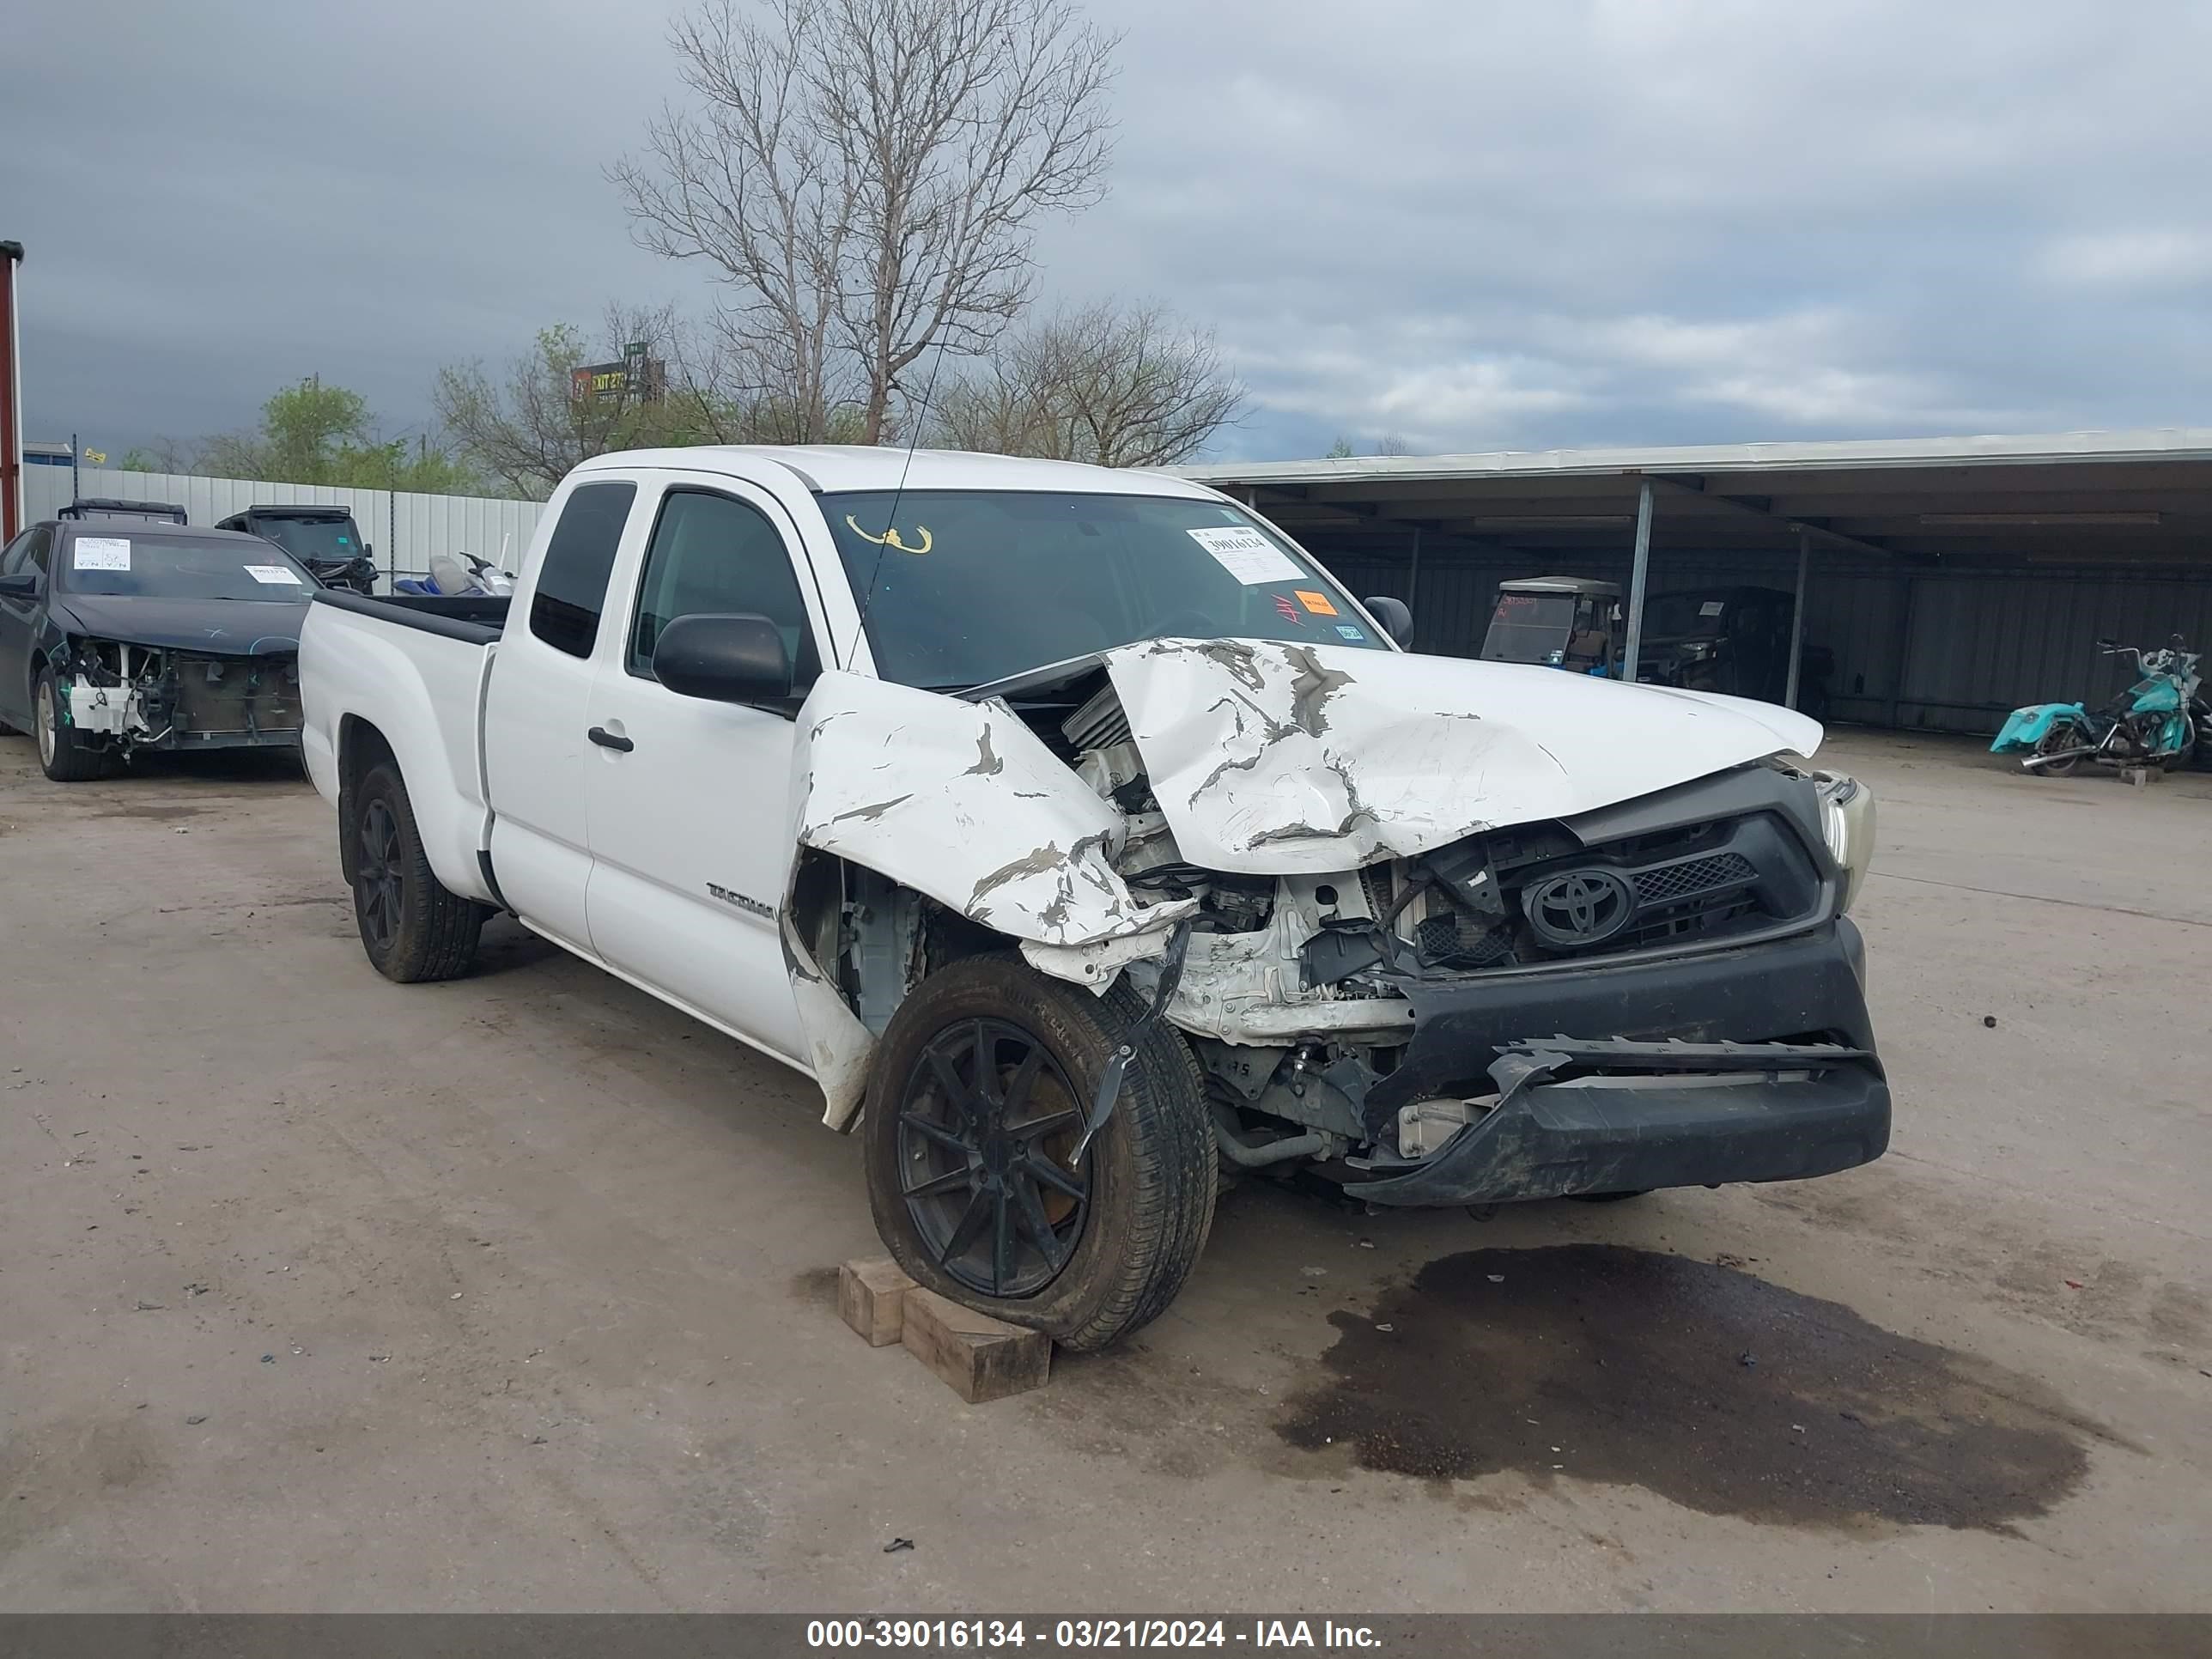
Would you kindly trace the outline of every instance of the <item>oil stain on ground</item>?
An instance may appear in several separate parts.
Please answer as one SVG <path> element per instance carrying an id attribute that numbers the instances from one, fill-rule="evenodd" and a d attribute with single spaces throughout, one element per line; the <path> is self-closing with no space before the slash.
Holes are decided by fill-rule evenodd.
<path id="1" fill-rule="evenodd" d="M 1645 1487 L 1688 1509 L 1771 1522 L 1844 1524 L 1869 1521 L 1996 1530 L 2050 1509 L 2083 1478 L 2089 1441 L 2112 1438 L 2030 1379 L 1873 1325 L 1844 1305 L 1797 1294 L 1729 1267 L 1612 1245 L 1581 1244 L 1466 1253 L 1436 1261 L 1367 1315 L 1332 1315 L 1340 1336 L 1322 1361 L 1328 1380 L 1292 1399 L 1277 1430 L 1292 1447 L 1344 1449 L 1363 1468 L 1437 1480 L 1510 1470 L 1543 1484 L 1558 1476 Z"/>

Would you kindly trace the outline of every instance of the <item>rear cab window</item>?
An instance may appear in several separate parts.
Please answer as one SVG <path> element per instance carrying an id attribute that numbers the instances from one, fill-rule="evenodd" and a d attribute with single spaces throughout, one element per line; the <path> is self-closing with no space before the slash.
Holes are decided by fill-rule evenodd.
<path id="1" fill-rule="evenodd" d="M 585 484 L 573 490 L 564 505 L 536 576 L 530 611 L 531 633 L 556 649 L 581 659 L 592 655 L 606 603 L 610 578 L 637 488 L 634 482 L 623 480 Z"/>

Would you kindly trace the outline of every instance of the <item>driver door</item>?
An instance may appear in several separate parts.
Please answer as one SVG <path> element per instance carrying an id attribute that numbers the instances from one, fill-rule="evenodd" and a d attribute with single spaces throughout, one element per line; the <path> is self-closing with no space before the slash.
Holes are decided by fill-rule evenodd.
<path id="1" fill-rule="evenodd" d="M 0 594 L 0 714 L 10 724 L 28 731 L 31 721 L 30 666 L 40 612 L 45 603 L 52 531 L 43 524 L 23 532 L 0 554 L 0 575 L 33 578 L 37 588 L 29 595 Z"/>
<path id="2" fill-rule="evenodd" d="M 791 714 L 679 696 L 659 684 L 651 663 L 659 629 L 679 615 L 763 614 L 778 624 L 800 690 L 812 680 L 821 628 L 799 575 L 798 530 L 769 494 L 723 477 L 691 483 L 678 474 L 665 485 L 628 605 L 619 653 L 602 658 L 590 697 L 588 722 L 596 729 L 585 785 L 593 862 L 586 904 L 593 946 L 608 964 L 780 1057 L 798 1060 L 805 1052 L 782 954 L 778 918 L 791 857 L 789 793 L 795 729 Z"/>

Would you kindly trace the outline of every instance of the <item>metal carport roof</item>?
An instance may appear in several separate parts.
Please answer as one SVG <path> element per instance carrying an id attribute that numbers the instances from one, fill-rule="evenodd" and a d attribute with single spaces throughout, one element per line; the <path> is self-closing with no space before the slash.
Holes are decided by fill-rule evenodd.
<path id="1" fill-rule="evenodd" d="M 2212 562 L 2212 428 L 2116 433 L 1597 449 L 1209 465 L 1181 471 L 1246 499 L 1292 533 L 1324 530 L 1332 541 L 1405 538 L 1415 526 L 1425 531 L 1425 552 L 1625 549 L 1632 540 L 1642 482 L 1656 485 L 1656 536 L 1711 550 L 1796 552 L 1799 525 L 1812 530 L 1815 545 L 1931 565 L 1949 561 Z"/>
<path id="2" fill-rule="evenodd" d="M 1993 730 L 2009 706 L 2055 695 L 2075 696 L 2110 669 L 2094 651 L 2101 634 L 2157 644 L 2172 632 L 2212 645 L 2212 428 L 2179 428 L 2124 432 L 1617 448 L 1214 464 L 1179 470 L 1249 502 L 1366 592 L 1389 592 L 1413 605 L 1419 649 L 1470 654 L 1478 648 L 1498 580 L 1558 573 L 1633 583 L 1639 502 L 1651 494 L 1650 591 L 1740 581 L 1801 589 L 1808 636 L 1834 653 L 1834 717 L 1966 732 Z"/>

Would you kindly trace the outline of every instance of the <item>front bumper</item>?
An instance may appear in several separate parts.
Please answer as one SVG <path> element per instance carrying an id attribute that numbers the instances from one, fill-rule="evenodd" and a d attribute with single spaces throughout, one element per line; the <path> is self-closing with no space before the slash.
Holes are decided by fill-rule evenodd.
<path id="1" fill-rule="evenodd" d="M 1860 981 L 1862 957 L 1857 930 L 1843 918 L 1815 933 L 1736 951 L 1564 974 L 1412 988 L 1416 1026 L 1401 1066 L 1369 1093 L 1370 1116 L 1425 1097 L 1496 1092 L 1498 1103 L 1422 1163 L 1376 1165 L 1373 1179 L 1346 1192 L 1376 1205 L 1432 1206 L 1815 1176 L 1868 1163 L 1887 1150 L 1890 1095 L 1874 1048 Z"/>

